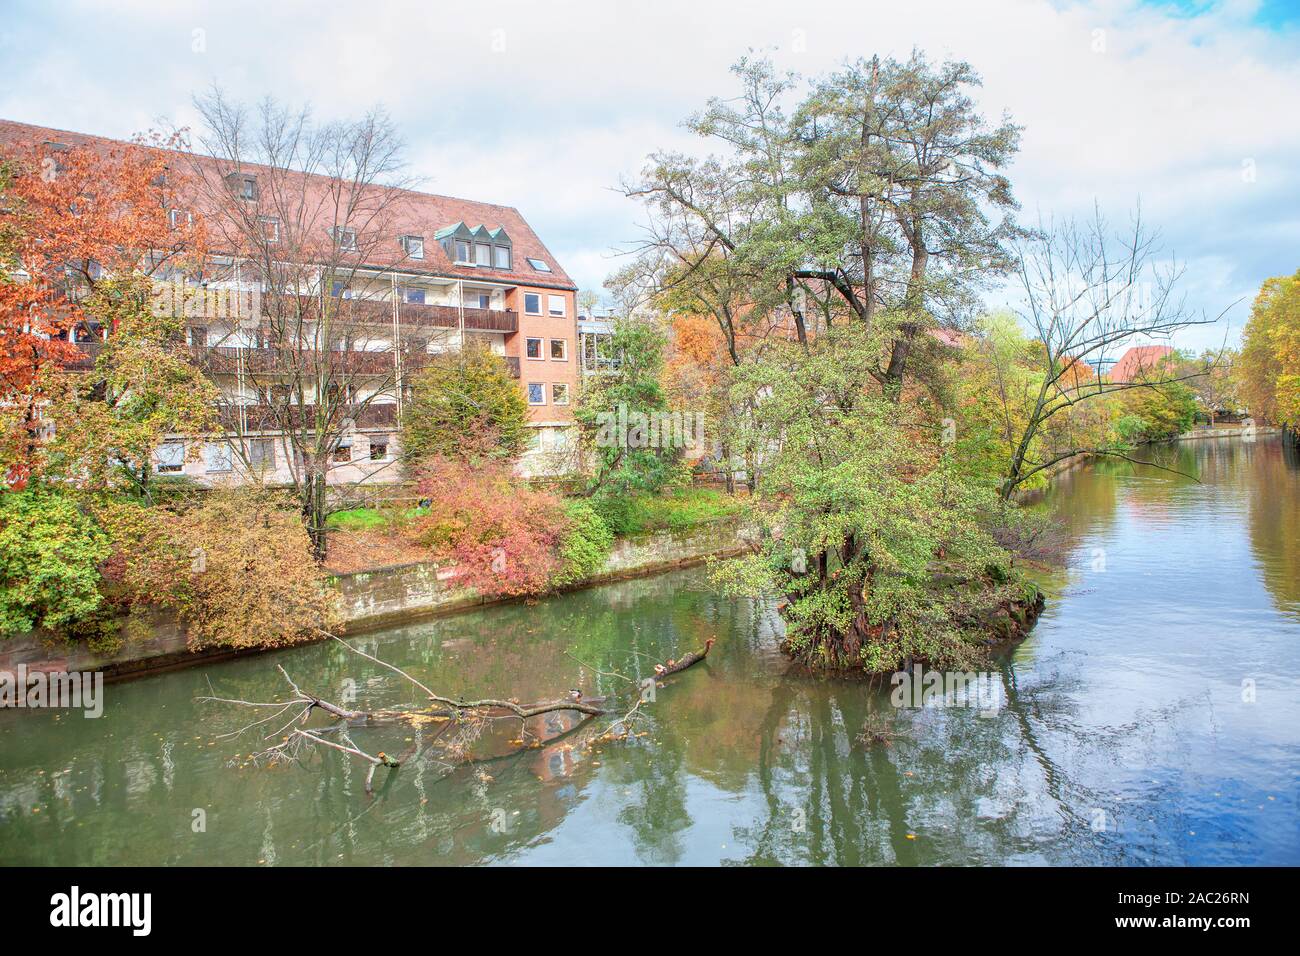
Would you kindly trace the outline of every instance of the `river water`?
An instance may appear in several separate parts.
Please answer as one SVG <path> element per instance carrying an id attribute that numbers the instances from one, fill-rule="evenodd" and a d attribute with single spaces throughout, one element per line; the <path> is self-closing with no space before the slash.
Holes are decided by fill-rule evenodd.
<path id="1" fill-rule="evenodd" d="M 432 764 L 379 772 L 374 798 L 364 792 L 364 765 L 332 750 L 299 766 L 253 767 L 256 737 L 223 738 L 254 718 L 195 699 L 208 694 L 266 702 L 282 695 L 279 663 L 306 689 L 365 708 L 415 700 L 403 680 L 334 646 L 314 645 L 107 686 L 103 717 L 53 711 L 0 711 L 0 862 L 8 864 L 946 864 L 1298 864 L 1300 855 L 1300 473 L 1295 456 L 1275 440 L 1186 442 L 1147 454 L 1200 480 L 1111 460 L 1066 475 L 1049 496 L 1067 532 L 1067 570 L 1046 576 L 1049 603 L 1032 636 L 999 661 L 982 697 L 957 691 L 922 707 L 892 707 L 889 687 L 793 674 L 776 648 L 780 625 L 768 602 L 720 598 L 702 568 L 602 587 L 526 606 L 505 606 L 366 635 L 356 643 L 452 694 L 549 698 L 573 689 L 622 697 L 654 664 L 718 639 L 710 659 L 658 688 L 633 738 L 584 746 L 581 735 L 449 772 Z M 354 730 L 362 748 L 397 753 L 423 728 Z M 491 735 L 470 744 L 484 755 L 498 743 Z"/>

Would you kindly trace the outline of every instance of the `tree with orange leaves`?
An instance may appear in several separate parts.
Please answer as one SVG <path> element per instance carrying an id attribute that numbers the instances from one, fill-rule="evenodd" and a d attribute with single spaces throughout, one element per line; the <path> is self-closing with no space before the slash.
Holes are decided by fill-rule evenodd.
<path id="1" fill-rule="evenodd" d="M 178 174 L 168 168 L 168 152 L 142 143 L 112 148 L 19 143 L 0 153 L 0 341 L 0 406 L 7 411 L 1 422 L 7 483 L 20 486 L 27 480 L 41 431 L 41 409 L 47 398 L 42 381 L 45 371 L 83 358 L 73 342 L 94 340 L 104 329 L 86 307 L 102 280 L 132 274 L 150 276 L 174 265 L 202 246 L 202 228 L 187 215 L 171 216 L 181 185 Z"/>

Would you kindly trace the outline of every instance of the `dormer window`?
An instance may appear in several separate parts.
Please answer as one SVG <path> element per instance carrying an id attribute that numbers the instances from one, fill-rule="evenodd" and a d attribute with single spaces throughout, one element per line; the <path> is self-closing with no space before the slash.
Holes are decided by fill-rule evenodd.
<path id="1" fill-rule="evenodd" d="M 227 180 L 232 189 L 238 197 L 245 200 L 254 201 L 258 198 L 257 178 L 253 175 L 235 172 L 228 175 Z"/>
<path id="2" fill-rule="evenodd" d="M 401 243 L 404 250 L 411 259 L 424 260 L 424 238 L 421 236 L 413 236 L 409 235 L 401 237 Z"/>
<path id="3" fill-rule="evenodd" d="M 447 255 L 456 265 L 507 270 L 512 268 L 512 241 L 503 227 L 489 229 L 485 224 L 470 228 L 463 221 L 436 231 L 435 238 L 442 246 Z"/>
<path id="4" fill-rule="evenodd" d="M 356 230 L 348 227 L 336 227 L 333 231 L 335 241 L 341 251 L 348 252 L 356 252 L 358 248 Z"/>
<path id="5" fill-rule="evenodd" d="M 279 240 L 279 219 L 275 217 L 260 216 L 258 219 L 259 226 L 264 240 L 269 243 L 277 243 Z"/>

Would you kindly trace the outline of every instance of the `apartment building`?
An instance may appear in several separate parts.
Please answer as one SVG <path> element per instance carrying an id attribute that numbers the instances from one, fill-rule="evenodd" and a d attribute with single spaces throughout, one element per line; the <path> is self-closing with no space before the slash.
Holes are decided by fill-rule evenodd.
<path id="1" fill-rule="evenodd" d="M 321 400 L 302 385 L 302 370 L 326 354 L 335 373 L 328 387 L 343 390 L 355 407 L 332 454 L 328 480 L 333 483 L 400 480 L 400 425 L 412 375 L 436 353 L 476 340 L 504 358 L 525 397 L 534 437 L 520 467 L 528 475 L 554 470 L 574 443 L 573 416 L 580 366 L 575 284 L 517 208 L 405 190 L 382 226 L 389 232 L 364 242 L 346 234 L 334 237 L 344 250 L 355 250 L 345 281 L 311 282 L 292 292 L 304 305 L 292 354 L 286 354 L 283 336 L 272 341 L 268 298 L 284 306 L 284 289 L 271 296 L 240 257 L 215 248 L 205 276 L 157 274 L 157 291 L 164 308 L 184 309 L 187 346 L 220 388 L 222 433 L 208 436 L 201 451 L 174 439 L 157 449 L 158 472 L 180 474 L 211 484 L 243 480 L 253 470 L 269 482 L 293 480 L 294 450 L 284 435 L 284 393 L 297 388 L 295 414 L 310 415 Z M 198 162 L 230 183 L 273 245 L 293 215 L 271 200 L 271 176 L 296 175 L 243 163 L 229 170 L 217 159 L 198 157 Z M 71 148 L 120 148 L 125 144 L 98 137 L 0 120 L 0 146 L 21 142 L 43 144 L 53 153 Z M 91 365 L 107 330 L 93 325 L 73 333 Z M 313 309 L 345 320 L 327 322 L 332 331 L 326 336 L 312 326 Z M 298 173 L 306 200 L 330 184 Z M 175 222 L 196 215 L 197 201 L 168 210 Z"/>

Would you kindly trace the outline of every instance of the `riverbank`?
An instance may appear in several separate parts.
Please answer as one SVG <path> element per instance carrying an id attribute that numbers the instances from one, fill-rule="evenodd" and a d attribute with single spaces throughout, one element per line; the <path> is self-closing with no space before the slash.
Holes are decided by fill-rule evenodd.
<path id="1" fill-rule="evenodd" d="M 101 655 L 83 643 L 52 641 L 32 632 L 0 642 L 0 670 L 14 671 L 22 663 L 30 672 L 101 671 L 109 681 L 259 654 L 283 648 L 213 648 L 194 652 L 187 647 L 187 635 L 172 612 L 148 611 L 134 621 L 128 636 L 114 653 Z M 447 572 L 431 562 L 411 562 L 332 576 L 329 581 L 342 600 L 345 633 L 354 634 L 497 604 L 518 603 L 519 598 L 487 599 L 449 585 Z M 700 564 L 709 559 L 735 556 L 748 550 L 748 526 L 740 518 L 726 518 L 686 528 L 655 531 L 617 540 L 601 571 L 563 589 L 574 591 L 614 581 L 651 575 Z"/>

